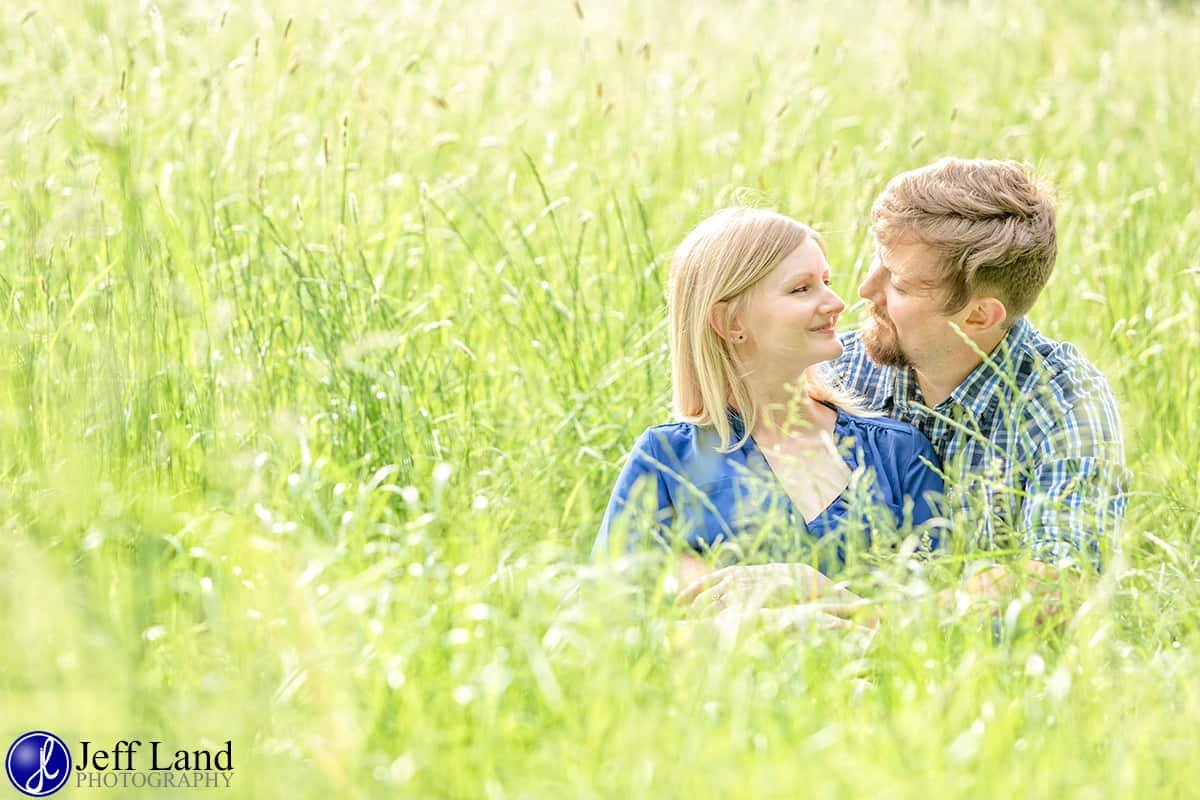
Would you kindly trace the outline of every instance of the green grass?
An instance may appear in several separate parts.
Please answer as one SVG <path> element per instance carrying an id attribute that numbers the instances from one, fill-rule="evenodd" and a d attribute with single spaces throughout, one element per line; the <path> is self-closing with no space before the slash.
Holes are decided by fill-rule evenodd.
<path id="1" fill-rule="evenodd" d="M 286 3 L 50 1 L 0 16 L 0 557 L 2 742 L 35 727 L 94 742 L 159 738 L 183 747 L 233 739 L 237 797 L 1111 797 L 1194 795 L 1200 742 L 1200 479 L 1199 173 L 1200 90 L 1192 75 L 1200 24 L 1193 4 L 916 2 L 883 4 L 582 4 Z M 1040 634 L 1015 606 L 1001 641 L 975 615 L 938 612 L 901 563 L 879 589 L 890 618 L 867 648 L 855 636 L 685 627 L 648 562 L 640 580 L 608 580 L 585 561 L 621 459 L 639 432 L 669 414 L 664 288 L 669 252 L 693 224 L 741 190 L 819 227 L 828 242 L 836 289 L 852 299 L 870 253 L 866 210 L 889 176 L 948 153 L 1030 161 L 1060 190 L 1059 267 L 1031 318 L 1048 335 L 1073 341 L 1109 376 L 1122 408 L 1135 490 L 1118 559 L 1065 630 Z"/>

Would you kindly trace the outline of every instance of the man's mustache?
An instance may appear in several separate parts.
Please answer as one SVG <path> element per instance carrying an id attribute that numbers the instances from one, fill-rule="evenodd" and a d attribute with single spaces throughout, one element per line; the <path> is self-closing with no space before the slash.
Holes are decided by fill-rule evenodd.
<path id="1" fill-rule="evenodd" d="M 890 328 L 894 327 L 889 318 L 883 315 L 875 306 L 872 305 L 868 307 L 869 315 L 874 322 L 885 325 Z"/>

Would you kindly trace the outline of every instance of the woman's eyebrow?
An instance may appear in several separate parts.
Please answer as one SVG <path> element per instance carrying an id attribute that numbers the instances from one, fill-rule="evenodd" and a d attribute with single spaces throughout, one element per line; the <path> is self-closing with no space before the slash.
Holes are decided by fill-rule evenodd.
<path id="1" fill-rule="evenodd" d="M 818 270 L 809 269 L 797 271 L 788 275 L 784 282 L 788 284 L 794 283 L 803 280 L 808 280 L 820 277 L 823 278 L 830 276 L 830 270 L 826 269 Z"/>

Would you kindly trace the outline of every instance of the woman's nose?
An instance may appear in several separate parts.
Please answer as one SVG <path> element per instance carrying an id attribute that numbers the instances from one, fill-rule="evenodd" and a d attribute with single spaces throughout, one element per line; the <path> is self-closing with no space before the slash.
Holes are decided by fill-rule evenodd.
<path id="1" fill-rule="evenodd" d="M 835 291 L 830 288 L 827 294 L 824 309 L 828 314 L 839 314 L 845 309 L 846 304 Z"/>

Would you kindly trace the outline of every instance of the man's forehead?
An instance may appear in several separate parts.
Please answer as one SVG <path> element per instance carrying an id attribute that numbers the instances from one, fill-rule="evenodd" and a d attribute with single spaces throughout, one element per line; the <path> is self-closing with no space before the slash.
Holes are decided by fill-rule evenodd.
<path id="1" fill-rule="evenodd" d="M 903 240 L 896 242 L 876 242 L 877 251 L 885 266 L 893 273 L 925 278 L 930 277 L 936 255 L 933 249 L 919 241 Z"/>

